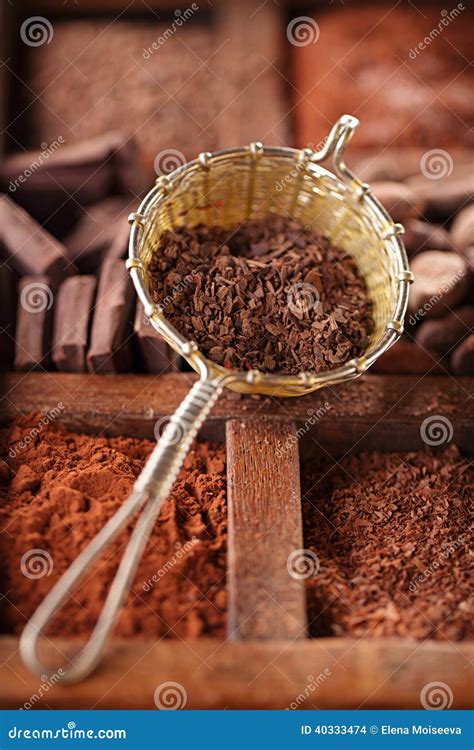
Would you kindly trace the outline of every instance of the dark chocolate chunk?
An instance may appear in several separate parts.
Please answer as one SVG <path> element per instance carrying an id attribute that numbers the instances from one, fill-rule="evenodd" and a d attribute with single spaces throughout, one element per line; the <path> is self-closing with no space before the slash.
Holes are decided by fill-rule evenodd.
<path id="1" fill-rule="evenodd" d="M 18 370 L 26 370 L 47 368 L 50 363 L 50 352 L 53 317 L 54 285 L 51 279 L 45 276 L 25 276 L 20 280 L 17 310 L 16 341 L 14 367 Z"/>
<path id="2" fill-rule="evenodd" d="M 132 139 L 118 132 L 110 132 L 98 137 L 74 143 L 55 144 L 56 148 L 51 144 L 41 152 L 23 152 L 6 158 L 2 166 L 1 189 L 8 193 L 38 221 L 60 237 L 66 234 L 76 219 L 81 216 L 83 207 L 103 200 L 109 196 L 118 193 L 128 193 L 133 199 L 144 187 L 141 180 L 141 171 L 138 167 L 136 147 Z"/>
<path id="3" fill-rule="evenodd" d="M 36 222 L 32 217 L 5 195 L 0 197 L 0 244 L 2 254 L 10 259 L 12 265 L 21 273 L 31 275 L 46 275 L 56 283 L 65 275 L 71 272 L 73 268 L 67 257 L 67 252 L 64 246 Z"/>
<path id="4" fill-rule="evenodd" d="M 13 362 L 15 343 L 15 329 L 17 298 L 18 275 L 11 269 L 7 263 L 3 263 L 0 267 L 0 370 L 5 370 L 10 368 Z"/>
<path id="5" fill-rule="evenodd" d="M 372 369 L 374 373 L 385 374 L 397 373 L 404 374 L 422 374 L 426 373 L 435 374 L 443 373 L 443 368 L 438 361 L 436 356 L 427 351 L 416 341 L 412 341 L 402 338 L 387 350 L 374 364 Z"/>
<path id="6" fill-rule="evenodd" d="M 114 246 L 117 235 L 123 236 L 125 226 L 129 236 L 129 226 L 127 221 L 129 202 L 125 197 L 116 196 L 89 207 L 84 215 L 69 234 L 65 237 L 64 242 L 70 258 L 82 273 L 91 273 L 97 271 L 108 250 Z"/>
<path id="7" fill-rule="evenodd" d="M 57 370 L 69 372 L 84 372 L 86 368 L 86 357 L 92 311 L 96 287 L 96 277 L 89 275 L 76 275 L 65 280 L 61 285 L 56 297 L 52 358 Z"/>
<path id="8" fill-rule="evenodd" d="M 458 375 L 474 375 L 474 334 L 471 334 L 456 348 L 451 357 L 451 368 L 453 372 Z"/>
<path id="9" fill-rule="evenodd" d="M 451 236 L 454 246 L 461 251 L 474 244 L 474 203 L 462 209 L 455 218 L 451 227 Z"/>
<path id="10" fill-rule="evenodd" d="M 468 306 L 464 306 L 458 308 L 453 312 L 439 319 L 425 321 L 416 329 L 415 336 L 416 340 L 425 348 L 441 356 L 447 354 L 466 337 L 474 331 L 474 307 Z"/>
<path id="11" fill-rule="evenodd" d="M 453 244 L 447 231 L 441 226 L 422 221 L 415 219 L 409 219 L 405 224 L 405 233 L 403 239 L 407 251 L 410 256 L 422 250 L 453 250 Z"/>
<path id="12" fill-rule="evenodd" d="M 144 311 L 142 303 L 138 300 L 137 304 L 134 327 L 138 345 L 145 371 L 151 373 L 159 373 L 179 370 L 180 357 L 164 340 L 146 317 Z"/>
<path id="13" fill-rule="evenodd" d="M 411 286 L 408 309 L 413 317 L 409 319 L 412 323 L 430 317 L 438 317 L 443 315 L 453 306 L 462 302 L 469 288 L 470 279 L 467 261 L 458 253 L 433 250 L 427 250 L 416 255 L 412 260 L 412 269 L 415 276 L 414 282 Z"/>
<path id="14" fill-rule="evenodd" d="M 130 346 L 130 341 L 133 334 L 133 312 L 135 296 L 133 286 L 127 270 L 123 261 L 111 258 L 104 261 L 100 274 L 96 305 L 94 311 L 90 345 L 87 357 L 88 370 L 104 373 L 125 371 L 133 368 Z"/>

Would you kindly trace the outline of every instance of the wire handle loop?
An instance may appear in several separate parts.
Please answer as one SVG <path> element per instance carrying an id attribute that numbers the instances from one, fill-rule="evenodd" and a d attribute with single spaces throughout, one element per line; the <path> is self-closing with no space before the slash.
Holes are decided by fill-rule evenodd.
<path id="1" fill-rule="evenodd" d="M 359 120 L 355 117 L 350 115 L 342 115 L 332 128 L 322 149 L 313 153 L 308 160 L 314 163 L 320 163 L 332 156 L 335 170 L 338 175 L 346 180 L 355 178 L 353 174 L 346 166 L 343 160 L 343 155 L 346 148 L 353 136 L 359 124 Z"/>

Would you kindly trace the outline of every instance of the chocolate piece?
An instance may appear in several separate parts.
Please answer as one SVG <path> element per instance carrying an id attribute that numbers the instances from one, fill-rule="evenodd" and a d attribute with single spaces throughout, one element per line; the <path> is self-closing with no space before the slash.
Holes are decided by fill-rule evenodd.
<path id="1" fill-rule="evenodd" d="M 34 275 L 46 275 L 56 283 L 66 274 L 71 272 L 73 268 L 68 259 L 66 250 L 63 245 L 39 225 L 33 218 L 6 196 L 2 195 L 0 199 L 0 239 L 1 251 L 10 258 L 11 264 L 23 274 Z"/>
<path id="2" fill-rule="evenodd" d="M 145 371 L 151 373 L 159 373 L 179 370 L 179 365 L 180 357 L 164 340 L 146 317 L 142 303 L 138 300 L 136 311 L 134 328 Z"/>
<path id="3" fill-rule="evenodd" d="M 18 278 L 16 273 L 10 269 L 10 268 L 5 262 L 0 268 L 0 370 L 5 370 L 11 367 L 13 360 L 15 344 L 15 325 L 16 315 Z"/>
<path id="4" fill-rule="evenodd" d="M 362 180 L 371 184 L 374 182 L 402 182 L 410 176 L 418 174 L 420 166 L 420 155 L 419 150 L 400 149 L 396 149 L 385 153 L 371 153 L 367 156 L 356 160 L 354 167 L 355 174 Z"/>
<path id="5" fill-rule="evenodd" d="M 45 276 L 25 276 L 20 280 L 17 310 L 16 338 L 14 368 L 19 370 L 44 369 L 50 364 L 50 352 L 53 317 L 54 287 L 52 280 Z"/>
<path id="6" fill-rule="evenodd" d="M 61 236 L 70 230 L 71 225 L 82 212 L 80 207 L 100 201 L 115 193 L 130 193 L 134 198 L 143 187 L 137 162 L 136 146 L 131 139 L 118 132 L 109 132 L 102 136 L 71 144 L 64 141 L 63 145 L 57 142 L 54 151 L 51 146 L 40 152 L 23 152 L 7 158 L 3 165 L 2 189 L 9 193 L 22 206 L 51 231 Z"/>
<path id="7" fill-rule="evenodd" d="M 414 216 L 419 213 L 422 205 L 413 192 L 407 185 L 397 182 L 376 182 L 371 185 L 372 191 L 377 199 L 379 200 L 395 222 L 399 222 L 403 223 L 409 218 Z"/>
<path id="8" fill-rule="evenodd" d="M 471 334 L 456 348 L 452 355 L 450 364 L 453 372 L 458 375 L 474 375 L 474 334 Z"/>
<path id="9" fill-rule="evenodd" d="M 372 309 L 365 285 L 355 262 L 343 249 L 333 246 L 326 237 L 304 228 L 298 222 L 273 214 L 266 219 L 249 221 L 235 228 L 225 229 L 200 225 L 193 229 L 180 228 L 164 233 L 149 268 L 152 297 L 179 331 L 188 339 L 196 341 L 203 352 L 217 363 L 229 368 L 257 368 L 265 371 L 296 374 L 302 371 L 320 371 L 337 367 L 365 350 L 373 326 Z"/>
<path id="10" fill-rule="evenodd" d="M 382 374 L 390 374 L 394 373 L 407 374 L 438 374 L 444 372 L 443 368 L 434 356 L 425 350 L 416 342 L 403 338 L 398 341 L 386 352 L 378 358 L 371 369 L 371 372 Z"/>
<path id="11" fill-rule="evenodd" d="M 474 244 L 474 204 L 464 208 L 458 213 L 453 222 L 451 228 L 451 238 L 453 243 L 456 248 L 462 251 Z"/>
<path id="12" fill-rule="evenodd" d="M 109 247 L 105 253 L 105 258 L 120 259 L 124 259 L 127 255 L 129 246 L 130 234 L 130 226 L 126 217 L 122 216 L 117 221 L 115 227 L 115 231 L 113 239 Z"/>
<path id="13" fill-rule="evenodd" d="M 424 348 L 437 353 L 440 357 L 448 353 L 470 333 L 474 328 L 474 307 L 469 306 L 465 306 L 456 309 L 455 311 L 439 319 L 425 321 L 418 327 L 415 333 L 415 338 Z"/>
<path id="14" fill-rule="evenodd" d="M 52 358 L 55 365 L 58 370 L 69 372 L 84 372 L 86 368 L 86 356 L 89 332 L 96 286 L 96 280 L 94 276 L 78 275 L 66 279 L 60 287 L 56 297 Z"/>
<path id="15" fill-rule="evenodd" d="M 125 371 L 131 369 L 132 363 L 130 348 L 130 340 L 133 332 L 132 323 L 133 308 L 135 298 L 133 286 L 127 270 L 123 261 L 111 258 L 104 261 L 101 270 L 92 327 L 90 346 L 87 356 L 87 364 L 90 372 L 96 371 L 104 373 Z"/>
<path id="16" fill-rule="evenodd" d="M 408 310 L 411 315 L 409 322 L 414 323 L 427 317 L 440 317 L 453 306 L 462 302 L 469 287 L 469 273 L 466 261 L 462 256 L 456 253 L 431 250 L 422 252 L 414 257 L 411 264 L 415 279 L 411 287 Z"/>
<path id="17" fill-rule="evenodd" d="M 64 240 L 70 258 L 82 273 L 88 273 L 95 272 L 99 267 L 106 253 L 113 244 L 118 233 L 123 235 L 123 227 L 126 226 L 129 232 L 127 217 L 129 212 L 129 200 L 122 197 L 113 197 L 89 207 L 84 215 Z"/>
<path id="18" fill-rule="evenodd" d="M 406 183 L 413 191 L 416 197 L 424 206 L 423 212 L 427 218 L 450 219 L 457 210 L 474 198 L 474 174 L 470 171 L 462 174 L 462 170 L 455 170 L 451 176 L 438 179 L 431 179 L 422 175 L 410 178 Z"/>
<path id="19" fill-rule="evenodd" d="M 405 233 L 403 239 L 407 251 L 410 256 L 422 250 L 450 250 L 454 249 L 448 232 L 441 226 L 422 221 L 415 219 L 409 219 L 405 224 Z"/>

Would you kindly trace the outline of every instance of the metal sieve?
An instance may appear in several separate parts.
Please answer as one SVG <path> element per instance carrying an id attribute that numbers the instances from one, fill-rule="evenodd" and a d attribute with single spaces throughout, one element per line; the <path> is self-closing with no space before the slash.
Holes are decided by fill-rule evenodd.
<path id="1" fill-rule="evenodd" d="M 141 511 L 103 608 L 90 639 L 63 671 L 63 682 L 76 682 L 87 676 L 98 664 L 111 635 L 122 604 L 131 584 L 162 503 L 169 494 L 193 439 L 225 386 L 241 392 L 285 396 L 296 396 L 358 377 L 401 336 L 408 297 L 408 287 L 413 278 L 401 238 L 403 227 L 393 221 L 365 184 L 350 171 L 343 161 L 344 151 L 359 123 L 356 118 L 345 115 L 334 125 L 321 151 L 266 147 L 257 142 L 245 147 L 204 154 L 159 179 L 130 219 L 132 225 L 127 265 L 150 322 L 174 350 L 184 357 L 201 376 L 171 419 L 134 486 L 132 495 L 81 553 L 39 606 L 23 632 L 20 648 L 26 666 L 41 675 L 51 676 L 57 671 L 44 665 L 38 657 L 38 640 L 52 616 L 72 593 L 86 571 L 123 528 Z M 340 367 L 318 373 L 301 373 L 295 376 L 226 370 L 203 355 L 194 342 L 186 340 L 166 319 L 160 307 L 153 303 L 150 293 L 148 267 L 165 231 L 182 226 L 193 227 L 200 223 L 231 228 L 250 218 L 262 218 L 272 213 L 287 214 L 307 227 L 324 234 L 353 257 L 365 279 L 373 307 L 374 329 L 365 354 Z M 331 156 L 334 174 L 320 165 Z"/>

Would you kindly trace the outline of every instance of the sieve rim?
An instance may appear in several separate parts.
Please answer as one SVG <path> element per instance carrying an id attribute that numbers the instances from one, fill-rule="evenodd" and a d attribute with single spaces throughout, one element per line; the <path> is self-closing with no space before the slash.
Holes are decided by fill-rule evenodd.
<path id="1" fill-rule="evenodd" d="M 237 390 L 274 394 L 277 389 L 282 395 L 301 395 L 322 387 L 351 380 L 361 375 L 391 346 L 399 339 L 403 331 L 403 323 L 407 307 L 409 286 L 413 279 L 404 245 L 401 239 L 404 229 L 402 225 L 394 222 L 384 207 L 371 192 L 369 185 L 359 180 L 341 159 L 345 144 L 350 138 L 346 130 L 339 138 L 332 151 L 334 173 L 319 164 L 332 153 L 327 147 L 331 134 L 324 148 L 319 152 L 304 149 L 270 146 L 265 147 L 260 143 L 254 143 L 247 146 L 202 153 L 196 158 L 180 166 L 168 175 L 160 177 L 141 202 L 137 212 L 130 215 L 131 231 L 127 264 L 137 293 L 143 305 L 146 317 L 167 342 L 199 372 L 214 375 L 231 375 Z M 200 351 L 196 343 L 185 338 L 167 319 L 152 299 L 144 277 L 144 269 L 140 256 L 142 238 L 151 214 L 161 201 L 170 196 L 173 190 L 184 178 L 197 170 L 211 170 L 214 165 L 228 159 L 250 158 L 258 159 L 264 157 L 286 159 L 291 163 L 304 163 L 305 169 L 316 177 L 324 176 L 348 192 L 352 199 L 362 204 L 363 211 L 384 229 L 382 238 L 386 251 L 393 254 L 395 258 L 397 290 L 391 317 L 385 327 L 385 332 L 373 348 L 341 366 L 317 373 L 302 372 L 297 375 L 273 374 L 254 369 L 247 371 L 235 369 L 229 370 L 215 363 Z"/>

